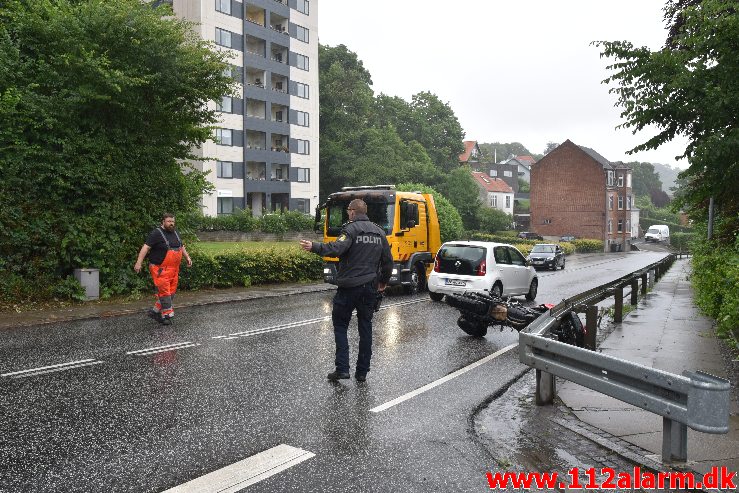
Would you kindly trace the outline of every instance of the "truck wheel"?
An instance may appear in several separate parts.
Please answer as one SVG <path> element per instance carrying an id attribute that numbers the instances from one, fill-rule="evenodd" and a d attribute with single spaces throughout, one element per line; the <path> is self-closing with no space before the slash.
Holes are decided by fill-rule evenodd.
<path id="1" fill-rule="evenodd" d="M 477 337 L 484 337 L 487 332 L 487 326 L 479 322 L 476 322 L 469 320 L 462 315 L 457 322 L 458 326 L 466 333 L 472 336 Z"/>
<path id="2" fill-rule="evenodd" d="M 444 294 L 442 293 L 436 293 L 429 291 L 429 295 L 430 299 L 437 302 L 442 301 L 443 297 L 444 299 Z"/>
<path id="3" fill-rule="evenodd" d="M 416 294 L 423 291 L 426 286 L 425 279 L 425 270 L 422 263 L 417 263 L 411 271 L 410 278 L 410 285 L 407 286 L 406 291 L 410 294 Z"/>
<path id="4" fill-rule="evenodd" d="M 525 296 L 527 300 L 532 301 L 536 298 L 538 287 L 538 281 L 535 277 L 531 282 L 529 291 Z"/>

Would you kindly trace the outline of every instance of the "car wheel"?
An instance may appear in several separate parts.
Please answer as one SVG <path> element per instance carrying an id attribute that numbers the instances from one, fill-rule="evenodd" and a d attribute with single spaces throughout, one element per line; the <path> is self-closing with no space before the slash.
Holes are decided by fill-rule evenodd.
<path id="1" fill-rule="evenodd" d="M 550 268 L 550 270 L 555 270 L 556 272 L 557 268 L 557 264 L 556 262 L 557 261 L 553 262 Z"/>
<path id="2" fill-rule="evenodd" d="M 528 292 L 525 296 L 527 300 L 532 301 L 536 298 L 537 293 L 538 289 L 538 281 L 535 277 L 531 282 L 530 287 Z"/>
<path id="3" fill-rule="evenodd" d="M 565 268 L 565 263 L 566 261 L 563 257 L 561 269 L 564 270 Z"/>
<path id="4" fill-rule="evenodd" d="M 495 283 L 497 284 L 494 284 L 490 291 L 490 296 L 500 298 L 502 298 L 502 285 L 499 283 Z"/>
<path id="5" fill-rule="evenodd" d="M 466 333 L 472 336 L 479 337 L 484 337 L 487 332 L 487 326 L 480 322 L 473 321 L 469 320 L 463 316 L 460 316 L 457 322 L 458 326 Z"/>
<path id="6" fill-rule="evenodd" d="M 439 302 L 440 300 L 441 302 L 444 297 L 444 294 L 442 293 L 436 293 L 429 291 L 429 296 L 431 300 Z"/>

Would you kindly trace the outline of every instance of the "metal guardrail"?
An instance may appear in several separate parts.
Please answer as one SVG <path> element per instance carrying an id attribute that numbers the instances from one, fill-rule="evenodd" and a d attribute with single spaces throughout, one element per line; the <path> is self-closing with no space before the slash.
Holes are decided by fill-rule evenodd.
<path id="1" fill-rule="evenodd" d="M 706 433 L 722 434 L 728 432 L 730 381 L 706 373 L 687 371 L 679 375 L 559 342 L 548 337 L 549 331 L 559 323 L 559 318 L 571 310 L 586 312 L 586 325 L 588 333 L 586 344 L 595 350 L 595 340 L 597 308 L 594 304 L 615 296 L 615 321 L 620 322 L 622 317 L 624 287 L 631 286 L 631 304 L 636 305 L 640 280 L 642 295 L 672 264 L 675 258 L 672 254 L 661 261 L 609 283 L 564 300 L 519 333 L 519 358 L 521 362 L 536 369 L 536 404 L 552 404 L 556 390 L 555 375 L 651 412 L 663 416 L 662 458 L 664 462 L 687 461 L 687 427 Z"/>

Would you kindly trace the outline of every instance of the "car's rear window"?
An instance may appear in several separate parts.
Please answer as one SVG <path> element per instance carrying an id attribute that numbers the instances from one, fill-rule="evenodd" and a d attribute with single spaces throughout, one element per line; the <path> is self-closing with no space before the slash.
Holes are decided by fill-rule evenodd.
<path id="1" fill-rule="evenodd" d="M 537 245 L 532 248 L 531 253 L 554 253 L 554 246 L 549 246 Z"/>
<path id="2" fill-rule="evenodd" d="M 448 245 L 439 250 L 437 257 L 439 261 L 439 272 L 449 274 L 470 275 L 474 275 L 481 262 L 485 259 L 486 253 L 486 248 L 478 246 L 458 245 Z"/>

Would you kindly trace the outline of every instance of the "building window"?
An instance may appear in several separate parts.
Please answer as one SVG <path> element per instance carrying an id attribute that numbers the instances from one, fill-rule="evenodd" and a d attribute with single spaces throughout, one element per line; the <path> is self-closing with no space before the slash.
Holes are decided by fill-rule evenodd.
<path id="1" fill-rule="evenodd" d="M 233 178 L 233 162 L 217 161 L 217 178 Z"/>
<path id="2" fill-rule="evenodd" d="M 631 188 L 632 186 L 631 181 L 632 183 L 632 177 L 631 172 L 627 172 L 626 179 L 626 186 L 627 188 Z"/>
<path id="3" fill-rule="evenodd" d="M 612 232 L 612 221 L 610 218 L 608 221 L 608 233 L 611 234 Z"/>
<path id="4" fill-rule="evenodd" d="M 216 11 L 226 14 L 230 15 L 231 13 L 231 0 L 215 0 L 216 5 L 215 7 Z"/>
<path id="5" fill-rule="evenodd" d="M 497 177 L 497 170 L 490 170 L 489 173 L 490 176 L 493 177 Z"/>
<path id="6" fill-rule="evenodd" d="M 609 170 L 608 172 L 607 170 L 607 185 L 609 186 L 613 186 L 614 184 L 614 172 Z"/>
<path id="7" fill-rule="evenodd" d="M 220 145 L 224 145 L 231 146 L 233 145 L 233 131 L 230 129 L 223 129 L 217 128 L 219 129 L 215 129 L 215 142 Z"/>
<path id="8" fill-rule="evenodd" d="M 298 138 L 297 143 L 297 153 L 306 155 L 310 154 L 310 142 L 307 140 L 299 140 Z"/>
<path id="9" fill-rule="evenodd" d="M 631 231 L 630 220 L 626 220 L 626 232 L 631 233 Z"/>
<path id="10" fill-rule="evenodd" d="M 216 28 L 215 33 L 215 41 L 218 45 L 230 48 L 232 47 L 232 32 L 218 28 Z"/>
<path id="11" fill-rule="evenodd" d="M 297 25 L 296 26 L 296 38 L 301 41 L 308 43 L 309 41 L 309 31 L 307 28 Z"/>
<path id="12" fill-rule="evenodd" d="M 232 78 L 238 82 L 243 84 L 242 72 L 241 68 L 233 65 L 229 65 L 224 69 L 223 73 L 224 75 Z"/>
<path id="13" fill-rule="evenodd" d="M 623 210 L 624 202 L 624 198 L 623 196 L 619 194 L 618 197 L 618 208 L 619 210 Z"/>
<path id="14" fill-rule="evenodd" d="M 297 199 L 295 200 L 296 210 L 303 213 L 309 213 L 310 211 L 310 200 L 308 199 Z"/>
<path id="15" fill-rule="evenodd" d="M 297 168 L 297 181 L 306 183 L 310 182 L 310 169 L 308 168 Z"/>
<path id="16" fill-rule="evenodd" d="M 504 171 L 504 176 L 507 177 L 512 177 L 513 175 L 512 176 L 512 171 Z"/>
<path id="17" fill-rule="evenodd" d="M 552 220 L 550 219 L 544 219 L 544 224 L 551 224 L 552 222 Z"/>
<path id="18" fill-rule="evenodd" d="M 614 206 L 614 202 L 613 197 L 612 195 L 609 195 L 609 210 L 613 210 Z"/>
<path id="19" fill-rule="evenodd" d="M 510 208 L 511 206 L 511 199 L 510 195 L 506 195 L 506 208 Z"/>
<path id="20" fill-rule="evenodd" d="M 297 0 L 297 2 L 296 9 L 300 12 L 309 15 L 309 0 Z"/>
<path id="21" fill-rule="evenodd" d="M 296 83 L 296 96 L 306 99 L 309 99 L 309 87 L 307 84 L 299 83 L 300 82 Z"/>
<path id="22" fill-rule="evenodd" d="M 623 219 L 619 219 L 617 222 L 617 231 L 618 233 L 622 233 L 623 231 Z"/>
<path id="23" fill-rule="evenodd" d="M 217 197 L 217 215 L 227 215 L 233 213 L 233 197 Z"/>
<path id="24" fill-rule="evenodd" d="M 627 210 L 631 210 L 632 201 L 632 197 L 631 195 L 627 195 Z"/>
<path id="25" fill-rule="evenodd" d="M 296 67 L 303 70 L 309 70 L 309 60 L 307 56 L 299 54 L 296 54 Z"/>
<path id="26" fill-rule="evenodd" d="M 306 126 L 309 126 L 309 115 L 307 112 L 297 111 L 296 114 L 296 125 L 308 127 Z"/>
<path id="27" fill-rule="evenodd" d="M 493 195 L 491 198 L 491 207 L 496 208 L 497 208 L 497 199 L 498 199 L 497 195 Z"/>
<path id="28" fill-rule="evenodd" d="M 618 187 L 623 187 L 624 185 L 624 178 L 623 174 L 619 174 L 618 177 Z"/>
<path id="29" fill-rule="evenodd" d="M 216 107 L 217 111 L 224 113 L 232 113 L 233 106 L 232 102 L 232 98 L 228 96 L 224 96 L 220 102 L 216 103 Z"/>

